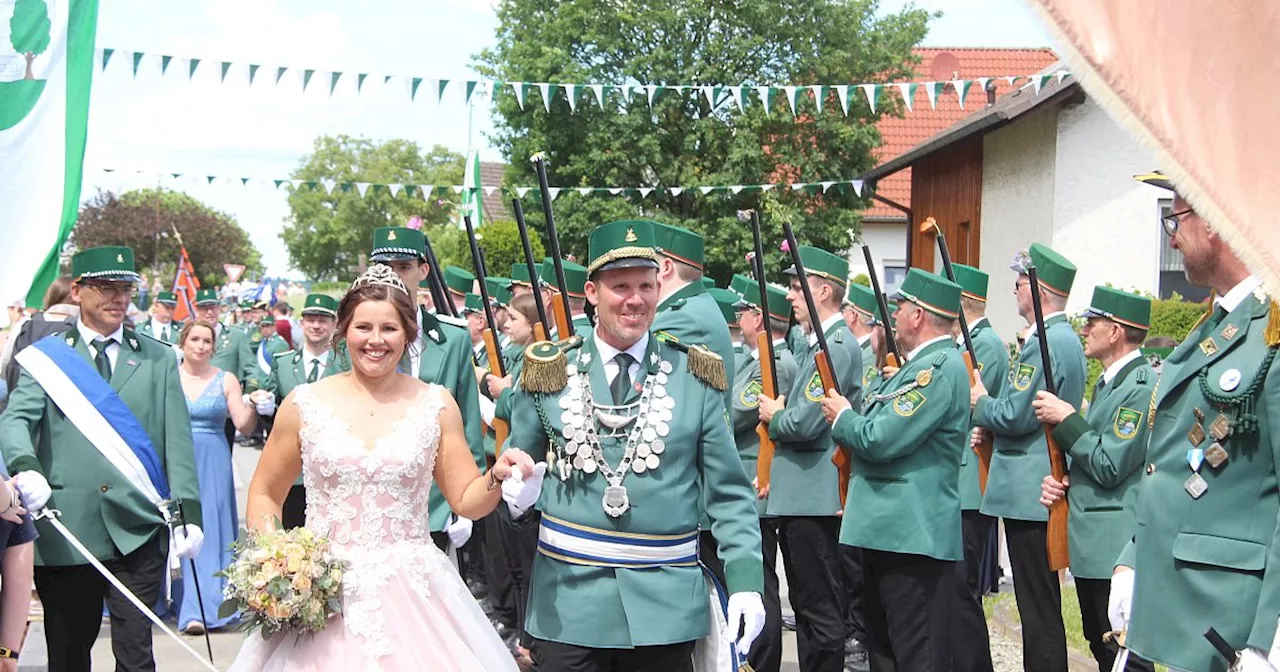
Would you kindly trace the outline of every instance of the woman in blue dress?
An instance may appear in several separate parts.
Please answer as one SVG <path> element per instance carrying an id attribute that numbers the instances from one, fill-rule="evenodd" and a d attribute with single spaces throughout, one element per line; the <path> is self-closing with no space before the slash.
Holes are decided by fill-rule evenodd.
<path id="1" fill-rule="evenodd" d="M 183 353 L 183 361 L 179 368 L 181 382 L 191 416 L 196 467 L 204 522 L 204 543 L 196 560 L 194 575 L 190 563 L 183 563 L 181 586 L 175 584 L 173 594 L 178 607 L 178 625 L 187 634 L 195 635 L 233 623 L 237 617 L 218 618 L 217 613 L 223 598 L 223 579 L 214 575 L 232 562 L 231 545 L 237 538 L 238 522 L 232 455 L 224 430 L 228 415 L 241 435 L 251 435 L 257 420 L 255 409 L 243 402 L 241 385 L 234 376 L 210 365 L 215 345 L 214 325 L 201 321 L 188 324 L 181 332 L 179 344 Z M 197 581 L 203 601 L 203 615 L 211 620 L 203 622 L 195 585 Z"/>

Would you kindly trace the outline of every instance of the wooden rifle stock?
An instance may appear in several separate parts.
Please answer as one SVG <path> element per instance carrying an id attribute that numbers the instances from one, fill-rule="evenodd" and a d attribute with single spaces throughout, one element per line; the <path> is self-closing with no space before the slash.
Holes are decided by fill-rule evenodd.
<path id="1" fill-rule="evenodd" d="M 757 425 L 756 432 L 759 438 L 759 447 L 756 467 L 757 491 L 764 491 L 769 487 L 770 481 L 771 467 L 775 450 L 775 445 L 769 434 L 769 429 L 766 423 L 761 422 Z M 757 351 L 760 356 L 762 395 L 772 398 L 777 398 L 778 393 L 774 368 L 775 362 L 768 356 L 769 350 L 769 340 L 773 337 L 770 333 L 763 331 L 757 335 Z"/>
<path id="2" fill-rule="evenodd" d="M 984 439 L 973 450 L 979 461 L 979 485 L 981 494 L 985 494 L 993 452 L 993 441 L 989 432 L 984 432 Z M 970 383 L 971 387 L 978 382 L 980 373 L 972 358 L 968 352 L 963 352 L 963 358 L 969 371 Z"/>
<path id="3" fill-rule="evenodd" d="M 533 325 L 534 342 L 539 342 L 548 340 L 547 330 L 543 323 L 539 322 Z"/>
<path id="4" fill-rule="evenodd" d="M 886 354 L 885 360 L 887 365 L 896 369 L 901 367 L 901 366 L 895 353 L 890 352 Z"/>
<path id="5" fill-rule="evenodd" d="M 1047 532 L 1047 550 L 1049 566 L 1052 571 L 1059 571 L 1070 566 L 1070 557 L 1068 539 L 1068 519 L 1069 509 L 1066 497 L 1058 499 L 1050 508 Z M 1067 468 L 1063 451 L 1052 435 L 1053 426 L 1044 423 L 1043 428 L 1049 452 L 1051 472 L 1055 480 L 1062 482 L 1067 475 Z"/>
<path id="6" fill-rule="evenodd" d="M 572 324 L 569 317 L 568 302 L 567 296 L 561 292 L 556 292 L 552 298 L 552 306 L 553 318 L 558 339 L 567 339 L 574 335 Z"/>
<path id="7" fill-rule="evenodd" d="M 501 354 L 498 344 L 498 340 L 494 331 L 486 328 L 483 332 L 483 338 L 486 348 L 486 353 L 489 366 L 491 372 L 502 372 Z M 495 417 L 491 423 L 496 436 L 495 445 L 495 457 L 500 455 L 504 444 L 508 437 L 510 428 L 508 421 Z"/>
<path id="8" fill-rule="evenodd" d="M 842 509 L 845 505 L 851 474 L 851 459 L 848 449 L 837 444 L 831 460 L 837 469 L 840 501 Z M 816 368 L 823 386 L 824 391 L 838 388 L 832 367 L 825 351 L 819 351 L 815 357 Z"/>

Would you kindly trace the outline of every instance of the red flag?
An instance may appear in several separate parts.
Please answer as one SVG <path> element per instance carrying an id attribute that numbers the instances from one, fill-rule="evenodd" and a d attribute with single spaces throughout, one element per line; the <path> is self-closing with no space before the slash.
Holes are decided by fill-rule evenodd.
<path id="1" fill-rule="evenodd" d="M 194 306 L 197 290 L 201 287 L 184 245 L 177 263 L 177 269 L 172 291 L 177 295 L 178 303 L 173 316 L 174 321 L 185 321 L 195 316 Z"/>

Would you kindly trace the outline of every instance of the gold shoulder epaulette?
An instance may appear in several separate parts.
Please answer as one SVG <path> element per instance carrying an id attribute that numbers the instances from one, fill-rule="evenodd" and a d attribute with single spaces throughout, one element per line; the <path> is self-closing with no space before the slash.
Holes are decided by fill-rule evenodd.
<path id="1" fill-rule="evenodd" d="M 703 345 L 688 345 L 675 341 L 663 341 L 668 345 L 686 354 L 688 370 L 697 378 L 714 389 L 721 392 L 725 391 L 728 387 L 727 375 L 723 358 Z"/>
<path id="2" fill-rule="evenodd" d="M 557 344 L 550 341 L 539 341 L 525 348 L 525 358 L 523 370 L 521 374 L 521 385 L 526 391 L 534 393 L 551 394 L 563 390 L 567 385 L 566 358 L 563 350 Z"/>
<path id="3" fill-rule="evenodd" d="M 1264 338 L 1265 342 L 1268 347 L 1274 347 L 1280 344 L 1280 305 L 1275 300 L 1271 300 L 1269 309 L 1270 313 L 1266 327 L 1264 331 Z"/>

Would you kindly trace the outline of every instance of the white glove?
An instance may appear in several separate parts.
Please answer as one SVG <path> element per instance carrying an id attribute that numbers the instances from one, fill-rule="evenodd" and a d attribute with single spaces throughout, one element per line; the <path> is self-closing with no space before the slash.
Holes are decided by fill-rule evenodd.
<path id="1" fill-rule="evenodd" d="M 45 508 L 51 496 L 51 488 L 43 475 L 35 471 L 25 471 L 17 473 L 13 481 L 22 496 L 27 511 L 37 512 Z"/>
<path id="2" fill-rule="evenodd" d="M 467 544 L 473 533 L 473 521 L 467 518 L 458 516 L 446 529 L 451 545 L 455 548 L 460 548 Z"/>
<path id="3" fill-rule="evenodd" d="M 174 555 L 181 558 L 194 559 L 198 556 L 204 541 L 204 536 L 200 527 L 191 524 L 176 527 L 171 531 L 170 544 L 170 552 Z"/>
<path id="4" fill-rule="evenodd" d="M 1276 668 L 1268 661 L 1266 656 L 1262 651 L 1252 648 L 1245 648 L 1241 653 L 1236 663 L 1230 668 L 1230 672 L 1275 672 Z"/>
<path id="5" fill-rule="evenodd" d="M 513 518 L 521 518 L 539 499 L 547 466 L 546 461 L 535 464 L 533 473 L 526 479 L 519 469 L 513 469 L 509 477 L 502 482 L 502 498 L 506 503 Z"/>
<path id="6" fill-rule="evenodd" d="M 752 644 L 762 631 L 765 623 L 765 610 L 760 593 L 752 592 L 738 592 L 730 595 L 728 601 L 728 617 L 727 622 L 731 636 L 737 635 L 740 627 L 742 633 L 736 644 L 738 656 L 745 658 L 750 649 Z"/>
<path id="7" fill-rule="evenodd" d="M 1131 615 L 1131 604 L 1134 586 L 1135 571 L 1124 571 L 1113 574 L 1110 583 L 1108 606 L 1108 617 L 1112 630 L 1118 632 L 1127 631 Z"/>
<path id="8" fill-rule="evenodd" d="M 258 415 L 265 416 L 270 416 L 274 414 L 276 410 L 276 405 L 275 396 L 272 394 L 262 395 L 262 399 L 255 404 Z"/>

